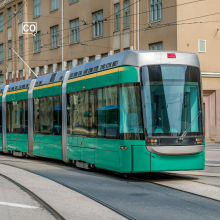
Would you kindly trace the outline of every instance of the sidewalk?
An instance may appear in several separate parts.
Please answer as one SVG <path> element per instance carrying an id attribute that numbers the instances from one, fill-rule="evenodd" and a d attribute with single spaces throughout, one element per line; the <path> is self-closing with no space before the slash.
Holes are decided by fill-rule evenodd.
<path id="1" fill-rule="evenodd" d="M 73 219 L 77 220 L 86 219 L 95 220 L 99 219 L 101 220 L 108 219 L 121 220 L 125 218 L 104 206 L 85 196 L 72 190 L 57 183 L 53 181 L 43 177 L 21 169 L 6 165 L 0 164 L 0 173 L 15 181 L 26 188 L 31 191 L 47 203 L 61 215 L 66 219 Z"/>

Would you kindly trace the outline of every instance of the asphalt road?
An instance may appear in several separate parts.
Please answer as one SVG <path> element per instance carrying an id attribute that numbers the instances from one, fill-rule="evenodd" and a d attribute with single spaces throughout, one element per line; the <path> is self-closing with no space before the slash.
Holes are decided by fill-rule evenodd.
<path id="1" fill-rule="evenodd" d="M 166 172 L 162 173 L 147 174 L 139 175 L 144 181 L 134 179 L 105 171 L 92 171 L 82 170 L 62 163 L 58 161 L 50 160 L 22 159 L 9 156 L 0 156 L 0 162 L 3 163 L 12 165 L 29 170 L 37 174 L 39 174 L 60 182 L 90 195 L 108 204 L 117 209 L 122 211 L 135 219 L 181 219 L 188 219 L 192 220 L 197 219 L 201 220 L 212 219 L 220 220 L 220 203 L 206 198 L 166 187 L 151 182 L 159 182 L 164 183 L 172 181 L 177 186 L 180 179 L 178 175 L 181 175 L 181 178 L 191 181 L 201 181 L 200 177 L 204 178 L 206 182 L 209 178 L 211 184 L 217 185 L 214 182 L 218 182 L 219 178 L 213 180 L 203 174 L 198 178 L 198 175 L 186 174 L 181 174 L 169 176 Z M 218 150 L 215 145 L 214 147 L 207 148 L 207 162 L 214 161 L 216 153 L 211 151 Z M 207 167 L 215 173 L 220 173 L 219 167 L 213 166 L 215 167 Z M 204 186 L 210 183 L 205 183 L 204 181 Z M 205 170 L 205 172 L 210 173 L 209 171 Z"/>

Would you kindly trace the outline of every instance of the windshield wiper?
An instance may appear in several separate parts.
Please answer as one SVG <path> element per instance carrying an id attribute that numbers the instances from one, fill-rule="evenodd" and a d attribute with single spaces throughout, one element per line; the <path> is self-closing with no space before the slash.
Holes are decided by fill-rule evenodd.
<path id="1" fill-rule="evenodd" d="M 198 117 L 199 117 L 202 112 L 202 110 L 200 110 L 191 123 L 180 137 L 178 140 L 180 142 L 182 142 L 184 139 L 186 135 L 189 131 L 192 126 L 196 121 Z"/>

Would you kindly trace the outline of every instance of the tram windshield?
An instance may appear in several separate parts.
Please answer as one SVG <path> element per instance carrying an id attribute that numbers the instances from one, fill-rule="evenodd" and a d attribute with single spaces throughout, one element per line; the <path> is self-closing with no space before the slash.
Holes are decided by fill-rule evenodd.
<path id="1" fill-rule="evenodd" d="M 148 136 L 179 136 L 187 130 L 188 130 L 187 136 L 202 135 L 203 131 L 202 124 L 202 114 L 199 113 L 202 109 L 201 98 L 201 86 L 200 71 L 197 67 L 182 65 L 153 65 L 149 66 L 142 67 L 143 98 L 145 106 L 145 130 Z"/>

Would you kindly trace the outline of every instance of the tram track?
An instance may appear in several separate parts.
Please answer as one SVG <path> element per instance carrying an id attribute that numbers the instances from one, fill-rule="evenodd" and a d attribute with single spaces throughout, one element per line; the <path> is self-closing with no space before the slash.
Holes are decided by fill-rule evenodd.
<path id="1" fill-rule="evenodd" d="M 146 179 L 139 177 L 130 175 L 126 175 L 112 172 L 103 170 L 98 170 L 100 171 L 95 171 L 94 174 L 98 177 L 104 177 L 104 176 L 111 179 L 115 179 L 121 181 L 125 180 L 125 182 L 130 183 L 133 181 L 144 182 L 152 184 L 169 189 L 176 190 L 174 191 L 179 191 L 192 195 L 198 196 L 202 198 L 207 199 L 214 202 L 218 202 L 220 201 L 216 200 L 203 196 L 193 193 L 167 186 L 163 185 L 164 180 L 169 180 L 173 181 L 178 180 L 186 180 L 192 181 L 190 176 L 190 180 L 184 176 L 178 176 L 174 174 L 165 173 L 161 173 L 153 174 L 148 178 L 151 178 L 146 180 Z M 80 188 L 74 187 L 73 187 L 67 184 L 56 179 L 55 178 L 57 177 L 49 177 L 49 176 L 38 173 L 38 171 L 32 171 L 30 167 L 30 169 L 26 168 L 22 168 L 14 164 L 9 164 L 7 163 L 12 163 L 21 162 L 18 160 L 16 161 L 7 159 L 5 162 L 1 161 L 1 164 L 7 165 L 24 170 L 39 176 L 46 178 L 59 184 L 83 195 L 91 199 L 108 208 L 124 217 L 128 219 L 139 219 L 133 217 L 125 212 L 121 211 L 120 208 L 115 207 L 103 201 L 89 193 L 79 189 Z M 38 164 L 49 166 L 56 168 L 63 168 L 66 170 L 71 171 L 71 166 L 61 163 L 59 164 L 47 163 L 47 161 L 43 161 L 45 162 Z M 83 174 L 88 174 L 88 172 L 81 172 L 82 170 L 78 169 L 75 171 L 79 171 Z M 31 160 L 30 162 L 26 162 L 25 164 L 32 163 Z M 89 175 L 92 174 L 89 171 Z M 159 184 L 158 181 L 162 181 Z M 209 185 L 207 184 L 203 184 L 207 186 Z M 50 160 L 49 160 L 51 162 L 55 162 Z M 152 179 L 157 179 L 155 180 L 150 180 Z M 118 176 L 119 178 L 116 177 Z"/>
<path id="2" fill-rule="evenodd" d="M 129 220 L 136 220 L 136 219 L 108 204 L 78 189 L 72 187 L 68 185 L 49 177 L 41 174 L 39 174 L 27 169 L 21 168 L 17 166 L 5 163 L 0 162 L 0 164 L 2 164 L 17 168 L 31 173 L 48 179 L 59 184 L 83 195 L 106 207 Z M 35 194 L 29 190 L 13 180 L 1 174 L 0 175 L 1 176 L 10 181 L 19 187 L 26 192 L 37 201 L 46 209 L 57 219 L 60 220 L 66 220 L 61 215 L 44 201 Z"/>
<path id="3" fill-rule="evenodd" d="M 42 199 L 39 197 L 34 193 L 22 185 L 8 177 L 2 174 L 0 174 L 0 178 L 1 177 L 9 181 L 20 188 L 22 190 L 30 196 L 41 205 L 52 215 L 58 220 L 65 220 L 65 218 L 59 213 L 54 209 L 47 203 Z"/>

